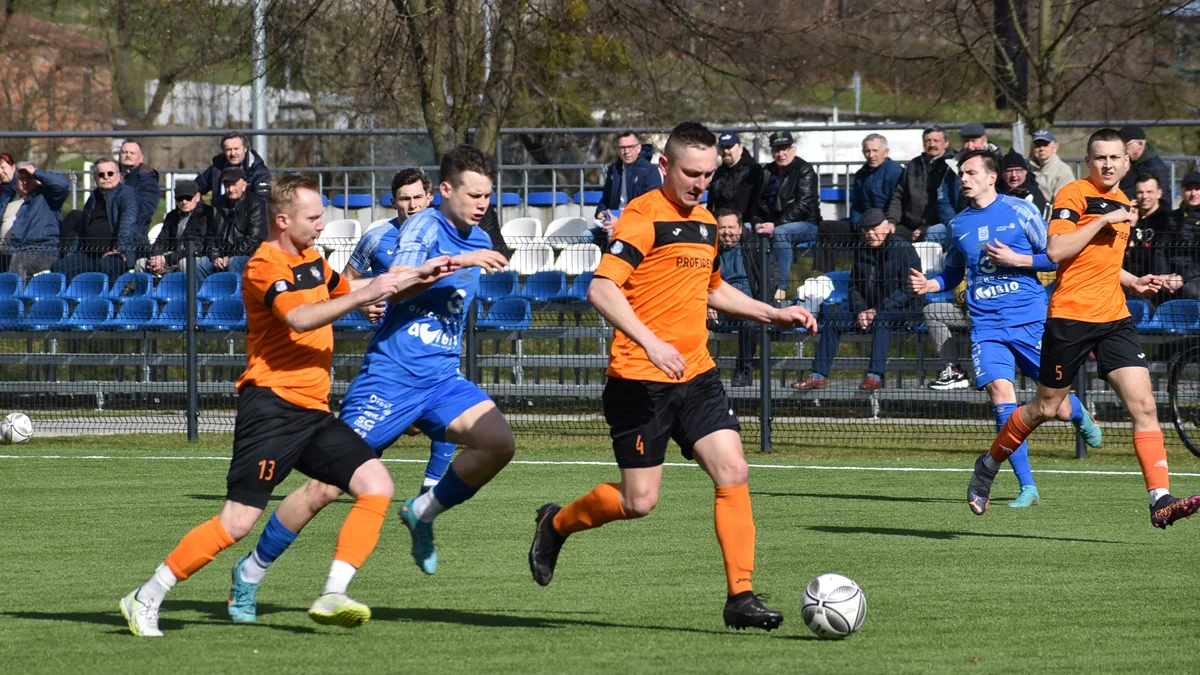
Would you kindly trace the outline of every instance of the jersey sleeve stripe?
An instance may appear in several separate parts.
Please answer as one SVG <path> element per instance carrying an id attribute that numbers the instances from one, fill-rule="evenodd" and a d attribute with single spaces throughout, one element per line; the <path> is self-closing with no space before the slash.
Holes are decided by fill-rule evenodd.
<path id="1" fill-rule="evenodd" d="M 330 269 L 329 272 L 330 276 L 326 284 L 327 289 L 331 292 L 335 290 L 341 281 L 341 276 L 334 270 Z"/>
<path id="2" fill-rule="evenodd" d="M 283 279 L 280 279 L 272 284 L 266 291 L 264 295 L 264 303 L 268 308 L 272 308 L 277 297 L 283 293 L 296 290 L 293 284 Z"/>
<path id="3" fill-rule="evenodd" d="M 617 239 L 610 247 L 608 253 L 629 264 L 631 268 L 636 269 L 641 263 L 645 257 L 643 253 L 636 247 L 624 241 Z"/>
<path id="4" fill-rule="evenodd" d="M 1077 224 L 1082 214 L 1072 209 L 1066 208 L 1057 208 L 1055 211 L 1053 220 L 1065 220 L 1070 222 L 1073 224 Z"/>

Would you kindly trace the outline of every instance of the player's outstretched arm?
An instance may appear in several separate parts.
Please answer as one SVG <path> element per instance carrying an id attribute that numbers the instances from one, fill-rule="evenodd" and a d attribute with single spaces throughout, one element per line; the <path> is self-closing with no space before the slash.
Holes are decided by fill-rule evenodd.
<path id="1" fill-rule="evenodd" d="M 741 318 L 775 325 L 781 329 L 804 328 L 811 333 L 816 333 L 817 321 L 808 310 L 798 305 L 782 308 L 778 308 L 751 298 L 729 284 L 723 283 L 713 289 L 709 290 L 708 305 L 712 309 Z"/>
<path id="2" fill-rule="evenodd" d="M 1103 227 L 1113 224 L 1130 221 L 1136 217 L 1129 211 L 1121 209 L 1096 218 L 1088 224 L 1066 233 L 1051 235 L 1048 242 L 1046 254 L 1050 261 L 1057 264 L 1065 259 L 1074 257 L 1080 253 Z"/>
<path id="3" fill-rule="evenodd" d="M 594 277 L 589 286 L 587 299 L 607 321 L 639 345 L 645 352 L 650 361 L 672 379 L 682 379 L 686 370 L 686 361 L 674 346 L 660 339 L 639 319 L 620 288 L 610 279 L 603 277 Z"/>
<path id="4" fill-rule="evenodd" d="M 283 317 L 284 322 L 295 332 L 301 333 L 325 326 L 358 307 L 376 302 L 395 294 L 400 284 L 400 279 L 393 274 L 388 273 L 372 278 L 366 286 L 329 300 L 302 305 L 291 310 Z"/>
<path id="5" fill-rule="evenodd" d="M 440 256 L 430 259 L 418 266 L 393 266 L 389 268 L 389 274 L 395 275 L 400 281 L 399 291 L 388 298 L 389 302 L 399 302 L 412 297 L 426 290 L 438 281 L 461 269 L 461 265 L 453 258 L 446 256 Z"/>

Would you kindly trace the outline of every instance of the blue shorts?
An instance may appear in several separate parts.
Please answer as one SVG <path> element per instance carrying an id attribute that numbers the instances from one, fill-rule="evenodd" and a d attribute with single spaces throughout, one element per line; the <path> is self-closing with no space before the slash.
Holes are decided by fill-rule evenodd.
<path id="1" fill-rule="evenodd" d="M 1044 324 L 1040 322 L 1005 328 L 971 330 L 973 368 L 976 388 L 981 389 L 994 380 L 1006 379 L 1015 383 L 1017 365 L 1027 377 L 1038 380 L 1042 337 Z"/>
<path id="2" fill-rule="evenodd" d="M 467 410 L 484 401 L 490 401 L 489 396 L 473 383 L 460 376 L 446 380 L 428 388 L 413 388 L 400 385 L 394 380 L 362 371 L 352 382 L 343 401 L 339 415 L 379 456 L 413 424 L 433 441 L 446 442 L 446 427 Z"/>

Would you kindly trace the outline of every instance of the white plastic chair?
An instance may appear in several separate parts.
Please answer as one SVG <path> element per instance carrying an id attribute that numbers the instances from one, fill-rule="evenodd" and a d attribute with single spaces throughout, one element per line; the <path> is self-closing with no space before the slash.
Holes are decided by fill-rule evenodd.
<path id="1" fill-rule="evenodd" d="M 804 307 L 812 313 L 816 313 L 822 305 L 834 291 L 834 283 L 828 276 L 820 275 L 820 276 L 807 279 L 797 290 L 797 296 Z"/>
<path id="2" fill-rule="evenodd" d="M 945 254 L 941 244 L 930 242 L 918 242 L 913 245 L 919 257 L 922 266 L 922 270 L 926 276 L 931 276 L 943 270 Z"/>
<path id="3" fill-rule="evenodd" d="M 361 227 L 359 221 L 350 219 L 343 219 L 327 223 L 317 246 L 325 250 L 327 259 L 330 265 L 339 274 L 345 267 L 356 246 L 361 235 Z"/>
<path id="4" fill-rule="evenodd" d="M 392 219 L 379 219 L 372 222 L 366 227 L 364 228 L 362 233 L 365 235 L 368 232 L 378 227 L 383 226 L 388 226 L 391 220 Z"/>
<path id="5" fill-rule="evenodd" d="M 570 277 L 585 272 L 594 272 L 599 266 L 602 255 L 600 248 L 596 244 L 590 243 L 578 243 L 568 245 L 562 250 L 554 264 L 553 269 L 561 271 Z"/>
<path id="6" fill-rule="evenodd" d="M 553 248 L 544 242 L 524 245 L 515 249 L 509 263 L 510 268 L 522 276 L 553 269 L 555 260 Z"/>
<path id="7" fill-rule="evenodd" d="M 561 250 L 578 243 L 587 243 L 583 238 L 588 237 L 589 227 L 588 221 L 580 217 L 566 217 L 554 220 L 547 227 L 544 234 L 544 239 L 553 247 Z"/>
<path id="8" fill-rule="evenodd" d="M 150 228 L 148 232 L 148 241 L 152 244 L 154 244 L 161 233 L 165 224 L 159 223 Z"/>
<path id="9" fill-rule="evenodd" d="M 512 249 L 543 244 L 542 229 L 542 222 L 536 218 L 524 217 L 505 222 L 501 229 L 502 236 L 506 244 Z"/>

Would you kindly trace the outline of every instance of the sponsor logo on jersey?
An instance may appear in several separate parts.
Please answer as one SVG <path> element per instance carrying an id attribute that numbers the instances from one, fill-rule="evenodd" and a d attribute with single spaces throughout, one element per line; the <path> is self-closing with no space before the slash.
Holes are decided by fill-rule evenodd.
<path id="1" fill-rule="evenodd" d="M 610 247 L 610 253 L 616 255 L 620 254 L 624 247 L 622 241 L 615 241 Z"/>
<path id="2" fill-rule="evenodd" d="M 1063 209 L 1059 211 L 1058 216 L 1061 219 L 1070 219 L 1070 211 L 1067 209 Z"/>
<path id="3" fill-rule="evenodd" d="M 699 227 L 700 236 L 706 241 L 708 237 L 708 229 L 704 224 Z"/>
<path id="4" fill-rule="evenodd" d="M 977 236 L 979 241 L 987 241 L 989 238 L 989 227 L 985 226 L 978 228 L 977 232 Z"/>

